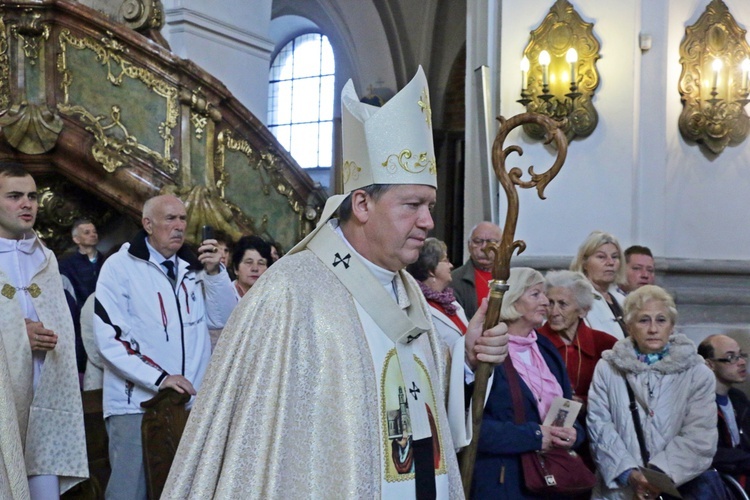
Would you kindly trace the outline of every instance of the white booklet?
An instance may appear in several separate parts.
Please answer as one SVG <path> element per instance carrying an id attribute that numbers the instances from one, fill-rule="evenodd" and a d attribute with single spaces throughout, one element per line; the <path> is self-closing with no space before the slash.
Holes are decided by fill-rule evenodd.
<path id="1" fill-rule="evenodd" d="M 582 406 L 582 403 L 561 397 L 558 397 L 554 399 L 543 423 L 544 426 L 561 427 L 573 427 L 573 426 Z"/>

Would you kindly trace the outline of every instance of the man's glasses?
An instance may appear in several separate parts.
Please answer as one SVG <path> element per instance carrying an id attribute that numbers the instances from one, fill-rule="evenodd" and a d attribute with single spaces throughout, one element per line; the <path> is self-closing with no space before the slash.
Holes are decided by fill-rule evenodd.
<path id="1" fill-rule="evenodd" d="M 501 241 L 497 239 L 489 239 L 473 238 L 470 240 L 473 245 L 478 246 L 476 247 L 482 246 L 485 244 L 497 244 Z"/>
<path id="2" fill-rule="evenodd" d="M 747 361 L 748 357 L 748 353 L 741 353 L 737 354 L 730 354 L 723 358 L 717 358 L 713 360 L 715 361 L 732 365 L 736 364 L 740 359 Z"/>

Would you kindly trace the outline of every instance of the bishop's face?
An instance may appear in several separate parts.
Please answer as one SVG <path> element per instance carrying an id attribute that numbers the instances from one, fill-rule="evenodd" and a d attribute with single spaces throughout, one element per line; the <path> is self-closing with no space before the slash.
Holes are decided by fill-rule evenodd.
<path id="1" fill-rule="evenodd" d="M 366 239 L 363 249 L 357 249 L 364 257 L 379 266 L 392 271 L 397 271 L 416 261 L 429 231 L 434 227 L 431 211 L 436 201 L 436 188 L 424 185 L 396 185 L 387 190 L 376 199 L 368 195 L 366 221 L 364 228 Z"/>

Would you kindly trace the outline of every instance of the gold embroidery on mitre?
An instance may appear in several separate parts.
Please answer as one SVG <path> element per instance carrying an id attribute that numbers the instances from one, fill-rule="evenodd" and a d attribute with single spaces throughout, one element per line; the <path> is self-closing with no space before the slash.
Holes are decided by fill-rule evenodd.
<path id="1" fill-rule="evenodd" d="M 408 161 L 412 158 L 413 154 L 410 150 L 406 149 L 401 152 L 402 153 L 389 155 L 385 161 L 381 165 L 386 168 L 388 172 L 392 174 L 396 172 L 397 168 L 400 167 L 407 172 L 415 174 L 421 173 L 427 168 L 430 175 L 436 175 L 436 162 L 434 158 L 428 158 L 427 152 L 420 153 L 417 161 L 412 163 Z"/>
<path id="2" fill-rule="evenodd" d="M 347 161 L 349 160 L 343 162 L 343 169 L 342 173 L 343 179 L 344 184 L 348 183 L 350 179 L 358 179 L 359 174 L 363 169 L 353 161 Z"/>
<path id="3" fill-rule="evenodd" d="M 422 111 L 425 115 L 425 120 L 430 130 L 432 126 L 431 123 L 431 109 L 430 104 L 429 95 L 425 87 L 422 91 L 421 97 L 418 103 Z"/>
<path id="4" fill-rule="evenodd" d="M 41 288 L 35 283 L 33 283 L 28 287 L 26 289 L 33 298 L 37 298 L 42 292 Z"/>
<path id="5" fill-rule="evenodd" d="M 2 288 L 2 290 L 0 290 L 0 294 L 5 297 L 9 299 L 13 299 L 13 296 L 14 298 L 16 292 L 16 288 L 11 285 L 6 283 Z"/>

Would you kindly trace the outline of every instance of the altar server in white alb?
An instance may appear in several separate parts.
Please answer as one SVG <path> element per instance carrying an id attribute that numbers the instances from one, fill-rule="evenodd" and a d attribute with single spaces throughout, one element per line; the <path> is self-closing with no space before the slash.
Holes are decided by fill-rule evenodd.
<path id="1" fill-rule="evenodd" d="M 506 327 L 502 324 L 483 332 L 486 303 L 469 324 L 467 335 L 448 346 L 433 329 L 429 308 L 415 280 L 403 268 L 415 260 L 433 224 L 431 212 L 436 200 L 436 172 L 427 81 L 420 67 L 415 78 L 382 108 L 361 104 L 350 81 L 342 94 L 344 192 L 328 199 L 318 227 L 258 280 L 250 294 L 239 304 L 222 334 L 183 437 L 162 498 L 281 498 L 290 496 L 316 498 L 463 498 L 455 450 L 469 442 L 464 404 L 464 380 L 478 360 L 501 363 L 507 353 Z M 339 218 L 329 220 L 337 208 Z"/>
<path id="2" fill-rule="evenodd" d="M 40 241 L 33 230 L 38 208 L 36 182 L 21 165 L 0 162 L 0 498 L 25 499 L 53 499 L 88 477 L 83 416 L 76 365 L 74 330 L 55 256 Z"/>

